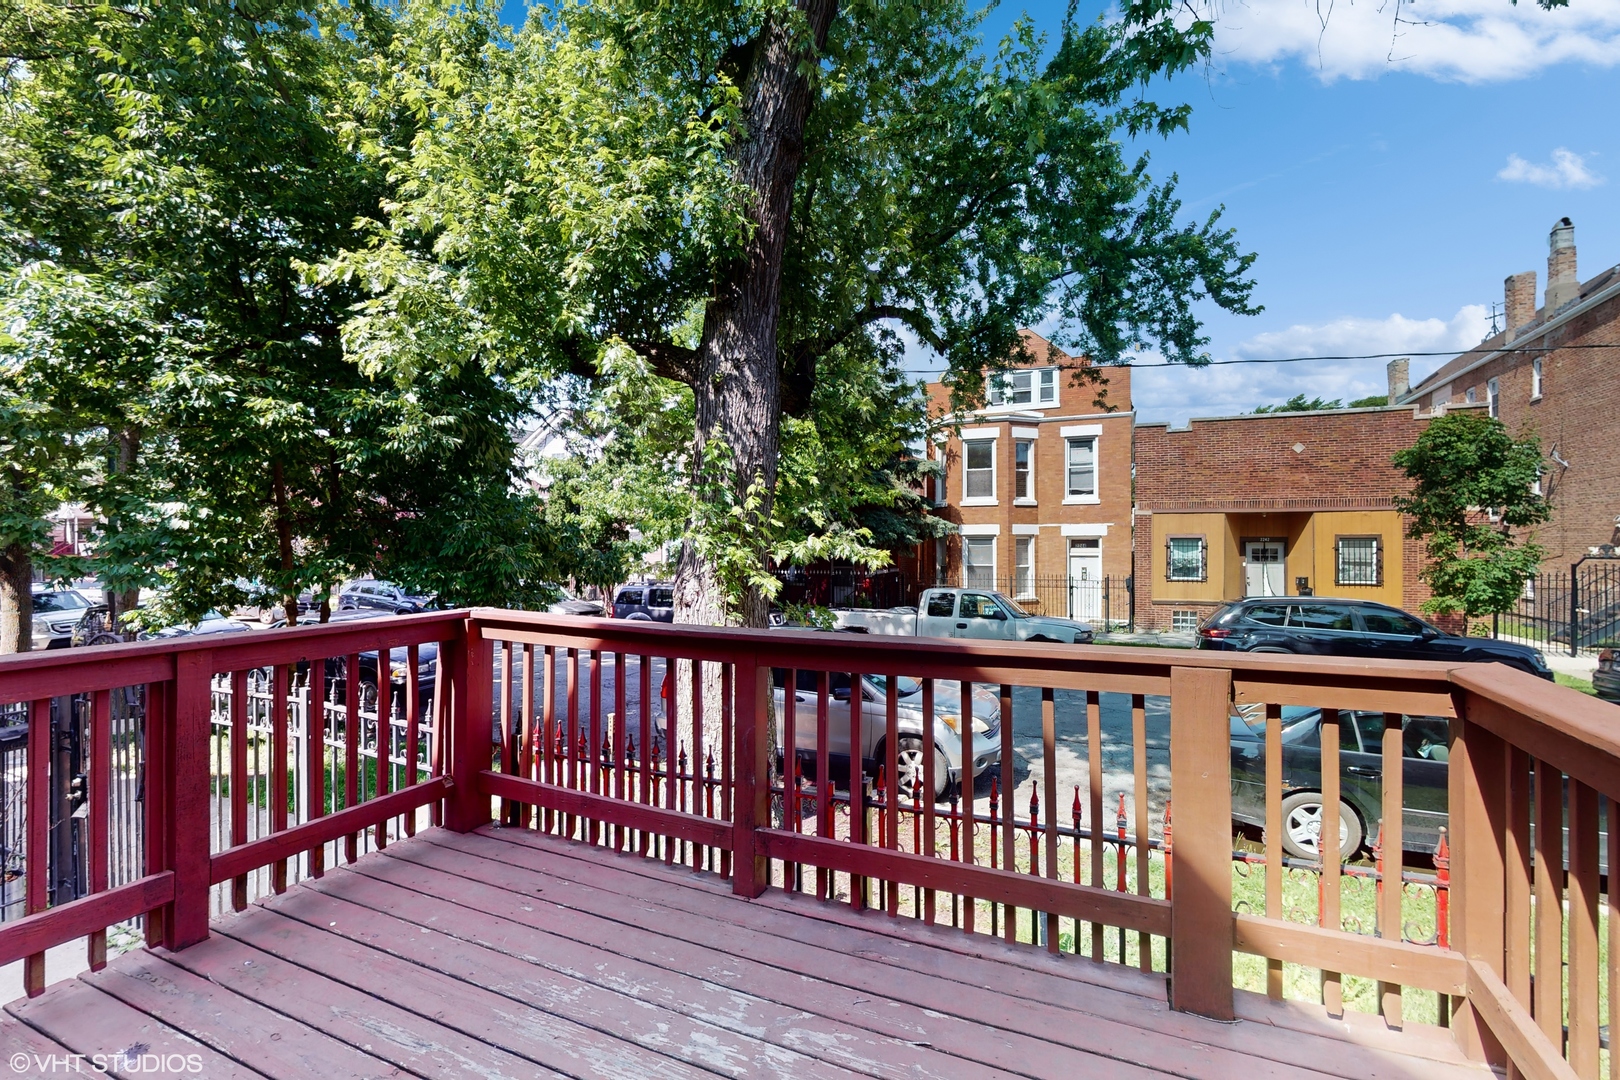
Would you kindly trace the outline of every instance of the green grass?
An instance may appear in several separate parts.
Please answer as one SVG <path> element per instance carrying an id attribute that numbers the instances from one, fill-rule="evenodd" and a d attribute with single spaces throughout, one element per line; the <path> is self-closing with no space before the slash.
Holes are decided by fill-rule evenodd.
<path id="1" fill-rule="evenodd" d="M 1591 681 L 1560 672 L 1555 672 L 1555 680 L 1558 685 L 1569 687 L 1589 695 L 1596 696 L 1596 692 Z"/>

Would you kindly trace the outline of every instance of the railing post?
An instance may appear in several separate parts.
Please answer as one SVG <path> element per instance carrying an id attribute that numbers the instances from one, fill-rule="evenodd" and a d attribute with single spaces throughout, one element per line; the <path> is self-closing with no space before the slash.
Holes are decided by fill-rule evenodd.
<path id="1" fill-rule="evenodd" d="M 446 800 L 445 827 L 453 831 L 468 832 L 493 821 L 490 796 L 479 788 L 478 775 L 492 765 L 493 707 L 493 644 L 481 635 L 478 625 L 469 617 L 458 629 L 451 653 L 451 685 L 448 757 L 450 764 L 449 772 L 454 784 Z"/>
<path id="2" fill-rule="evenodd" d="M 1221 1020 L 1233 1019 L 1233 935 L 1230 803 L 1230 712 L 1233 679 L 1229 670 L 1174 667 L 1171 674 L 1171 787 L 1182 814 L 1177 818 L 1175 891 L 1172 897 L 1170 1002 L 1173 1008 Z"/>
<path id="3" fill-rule="evenodd" d="M 1455 693 L 1457 717 L 1451 723 L 1448 755 L 1450 870 L 1449 931 L 1453 947 L 1472 960 L 1480 961 L 1501 978 L 1504 974 L 1505 940 L 1504 916 L 1506 881 L 1505 851 L 1506 809 L 1501 795 L 1506 768 L 1504 743 L 1498 736 L 1466 720 L 1467 694 Z M 1505 1064 L 1505 1053 L 1465 997 L 1456 1001 L 1453 1027 L 1457 1044 L 1468 1056 L 1495 1064 Z"/>
<path id="4" fill-rule="evenodd" d="M 733 728 L 735 773 L 732 829 L 733 843 L 732 873 L 734 894 L 751 898 L 761 895 L 769 885 L 769 862 L 756 853 L 755 830 L 769 825 L 769 756 L 772 749 L 769 728 L 771 706 L 769 669 L 759 666 L 757 658 L 749 654 L 736 662 L 736 703 Z"/>
<path id="5" fill-rule="evenodd" d="M 211 682 L 212 670 L 211 653 L 205 650 L 176 653 L 174 689 L 169 701 L 165 744 L 156 749 L 167 757 L 161 796 L 170 867 L 174 874 L 174 898 L 170 916 L 165 922 L 164 946 L 172 950 L 182 949 L 208 938 L 210 875 L 210 804 Z"/>

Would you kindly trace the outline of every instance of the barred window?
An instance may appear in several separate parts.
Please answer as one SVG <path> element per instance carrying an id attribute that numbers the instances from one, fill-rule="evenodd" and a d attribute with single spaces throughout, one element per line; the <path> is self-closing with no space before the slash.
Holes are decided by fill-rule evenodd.
<path id="1" fill-rule="evenodd" d="M 1166 578 L 1171 581 L 1207 581 L 1207 546 L 1204 538 L 1200 536 L 1187 537 L 1169 537 L 1166 543 Z"/>
<path id="2" fill-rule="evenodd" d="M 1336 585 L 1378 586 L 1382 584 L 1382 553 L 1379 537 L 1339 537 L 1337 541 Z"/>

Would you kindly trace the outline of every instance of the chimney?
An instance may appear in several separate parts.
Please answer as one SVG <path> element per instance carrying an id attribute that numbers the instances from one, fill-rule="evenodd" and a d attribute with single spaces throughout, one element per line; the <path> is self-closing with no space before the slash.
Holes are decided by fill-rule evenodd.
<path id="1" fill-rule="evenodd" d="M 1400 398 L 1404 397 L 1409 391 L 1409 368 L 1410 362 L 1408 358 L 1401 358 L 1389 362 L 1387 366 L 1388 386 L 1388 404 L 1393 405 L 1398 403 Z"/>
<path id="2" fill-rule="evenodd" d="M 1504 286 L 1506 330 L 1509 341 L 1516 336 L 1517 332 L 1534 320 L 1536 312 L 1536 292 L 1537 276 L 1534 271 L 1527 271 L 1506 277 Z"/>
<path id="3" fill-rule="evenodd" d="M 1579 284 L 1577 276 L 1576 255 L 1572 221 L 1564 216 L 1552 229 L 1549 238 L 1548 278 L 1544 305 L 1546 318 L 1550 318 L 1556 311 L 1579 297 Z"/>

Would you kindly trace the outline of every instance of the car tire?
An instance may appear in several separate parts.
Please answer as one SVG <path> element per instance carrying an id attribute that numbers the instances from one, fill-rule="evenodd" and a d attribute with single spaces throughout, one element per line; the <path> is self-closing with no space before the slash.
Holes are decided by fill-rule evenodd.
<path id="1" fill-rule="evenodd" d="M 1057 643 L 1056 640 L 1044 635 L 1035 635 L 1028 639 L 1029 642 L 1036 643 Z"/>
<path id="2" fill-rule="evenodd" d="M 1300 791 L 1285 797 L 1280 808 L 1283 824 L 1282 845 L 1288 857 L 1309 861 L 1320 859 L 1317 839 L 1320 835 L 1323 800 L 1320 792 Z M 1340 823 L 1341 859 L 1347 861 L 1357 853 L 1364 839 L 1364 830 L 1359 817 L 1351 805 L 1341 799 L 1339 813 Z"/>
<path id="3" fill-rule="evenodd" d="M 896 748 L 897 770 L 896 785 L 901 807 L 914 802 L 923 782 L 925 765 L 923 741 L 919 736 L 908 736 L 899 737 Z M 944 799 L 949 783 L 949 764 L 943 752 L 936 746 L 934 750 L 935 800 L 936 804 Z M 880 743 L 876 750 L 879 761 L 886 761 L 886 747 Z"/>
<path id="4" fill-rule="evenodd" d="M 625 617 L 623 621 L 652 621 L 651 617 L 645 613 L 641 612 L 635 612 Z"/>

